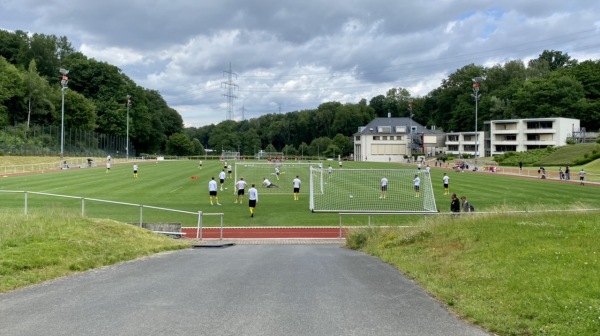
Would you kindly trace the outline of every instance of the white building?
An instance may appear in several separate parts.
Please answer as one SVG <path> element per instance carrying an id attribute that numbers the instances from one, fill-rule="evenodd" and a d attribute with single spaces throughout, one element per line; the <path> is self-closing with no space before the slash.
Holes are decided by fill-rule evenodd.
<path id="1" fill-rule="evenodd" d="M 376 118 L 367 125 L 359 128 L 358 132 L 354 134 L 354 161 L 361 161 L 388 162 L 405 162 L 405 158 L 411 155 L 434 155 L 442 150 L 444 146 L 444 133 L 439 131 L 427 129 L 410 118 Z"/>
<path id="2" fill-rule="evenodd" d="M 476 139 L 478 144 L 477 149 L 477 157 L 485 156 L 486 150 L 484 138 L 484 132 L 477 132 L 477 140 L 474 132 L 454 132 L 446 133 L 446 139 L 445 143 L 446 147 L 445 152 L 451 154 L 458 155 L 467 154 L 475 156 L 476 145 Z"/>
<path id="3" fill-rule="evenodd" d="M 486 156 L 497 155 L 510 151 L 522 152 L 532 149 L 545 148 L 549 146 L 561 146 L 566 145 L 567 138 L 572 137 L 575 132 L 579 132 L 580 128 L 580 120 L 567 118 L 555 117 L 557 118 L 541 118 L 498 120 L 486 121 L 484 126 L 486 135 L 485 140 Z"/>

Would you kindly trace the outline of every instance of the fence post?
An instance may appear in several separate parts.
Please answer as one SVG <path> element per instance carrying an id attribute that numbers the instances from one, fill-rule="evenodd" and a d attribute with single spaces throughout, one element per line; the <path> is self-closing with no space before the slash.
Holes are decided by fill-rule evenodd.
<path id="1" fill-rule="evenodd" d="M 339 238 L 341 241 L 342 237 L 342 215 L 343 214 L 339 213 Z"/>
<path id="2" fill-rule="evenodd" d="M 201 240 L 202 238 L 202 211 L 198 211 L 198 215 L 197 230 L 196 238 L 197 240 Z"/>
<path id="3" fill-rule="evenodd" d="M 28 213 L 28 193 L 26 190 L 24 193 L 24 214 L 27 215 Z"/>
<path id="4" fill-rule="evenodd" d="M 140 216 L 139 227 L 143 227 L 143 205 L 140 205 Z"/>
<path id="5" fill-rule="evenodd" d="M 224 223 L 223 218 L 224 214 L 222 212 L 220 215 L 220 240 L 224 239 L 223 238 L 223 221 Z"/>
<path id="6" fill-rule="evenodd" d="M 81 198 L 82 204 L 82 218 L 85 218 L 85 198 L 83 197 Z"/>

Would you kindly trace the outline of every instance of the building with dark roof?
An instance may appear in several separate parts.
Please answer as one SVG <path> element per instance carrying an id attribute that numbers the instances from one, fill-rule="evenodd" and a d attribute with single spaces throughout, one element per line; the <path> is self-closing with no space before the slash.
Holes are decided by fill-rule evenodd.
<path id="1" fill-rule="evenodd" d="M 412 118 L 403 117 L 401 118 L 376 118 L 365 126 L 359 128 L 358 132 L 353 135 L 354 149 L 354 161 L 361 161 L 388 162 L 406 162 L 406 159 L 411 156 L 422 155 L 432 156 L 442 151 L 444 148 L 445 133 L 434 129 L 428 129 L 413 120 Z"/>

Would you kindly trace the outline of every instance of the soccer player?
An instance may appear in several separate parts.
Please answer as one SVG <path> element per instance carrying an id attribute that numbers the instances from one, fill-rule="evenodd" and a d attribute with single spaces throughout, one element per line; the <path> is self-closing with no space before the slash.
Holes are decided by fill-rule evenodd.
<path id="1" fill-rule="evenodd" d="M 275 173 L 277 180 L 279 180 L 280 170 L 278 166 L 275 166 Z"/>
<path id="2" fill-rule="evenodd" d="M 342 163 L 341 159 L 338 163 L 340 169 L 341 167 L 342 169 Z"/>
<path id="3" fill-rule="evenodd" d="M 430 172 L 430 167 L 428 164 L 425 169 L 425 172 L 428 176 Z"/>
<path id="4" fill-rule="evenodd" d="M 137 179 L 138 177 L 138 166 L 139 165 L 135 164 L 133 166 L 133 177 Z"/>
<path id="5" fill-rule="evenodd" d="M 293 181 L 293 188 L 294 200 L 299 200 L 299 193 L 300 189 L 301 181 L 298 176 L 297 175 Z"/>
<path id="6" fill-rule="evenodd" d="M 414 197 L 419 197 L 420 195 L 420 177 L 416 173 L 414 180 L 413 180 L 415 192 L 416 192 L 416 196 Z"/>
<path id="7" fill-rule="evenodd" d="M 249 203 L 250 217 L 254 217 L 254 210 L 257 204 L 258 200 L 258 192 L 256 188 L 255 189 L 255 184 L 252 184 L 250 189 L 249 190 Z"/>
<path id="8" fill-rule="evenodd" d="M 228 178 L 233 178 L 232 175 L 232 166 L 230 163 L 227 167 L 228 173 Z"/>
<path id="9" fill-rule="evenodd" d="M 199 162 L 198 168 L 202 169 L 203 163 L 203 162 L 201 159 Z"/>
<path id="10" fill-rule="evenodd" d="M 220 186 L 220 190 L 223 191 L 223 187 L 226 177 L 225 169 L 223 169 L 219 174 Z"/>
<path id="11" fill-rule="evenodd" d="M 582 168 L 579 173 L 580 183 L 580 185 L 584 185 L 584 181 L 585 175 L 586 174 L 583 168 Z"/>
<path id="12" fill-rule="evenodd" d="M 111 165 L 110 161 L 107 161 L 106 166 L 106 173 L 109 173 L 110 171 Z"/>
<path id="13" fill-rule="evenodd" d="M 388 180 L 385 175 L 383 177 L 380 182 L 381 190 L 380 197 L 378 198 L 383 199 L 387 198 L 386 197 L 387 191 Z"/>
<path id="14" fill-rule="evenodd" d="M 213 200 L 215 201 L 217 205 L 222 205 L 218 202 L 217 189 L 217 182 L 216 182 L 214 177 L 212 177 L 212 178 L 208 185 L 209 189 L 210 204 L 213 205 Z"/>
<path id="15" fill-rule="evenodd" d="M 264 177 L 262 185 L 268 188 L 278 188 L 278 186 L 269 181 L 266 177 L 265 179 Z"/>
<path id="16" fill-rule="evenodd" d="M 448 195 L 449 193 L 449 175 L 448 177 L 446 173 L 444 173 L 443 176 L 444 191 L 444 195 Z"/>
<path id="17" fill-rule="evenodd" d="M 328 170 L 328 174 L 329 178 L 331 178 L 333 170 L 334 169 L 330 166 L 332 165 L 329 165 Z"/>
<path id="18" fill-rule="evenodd" d="M 235 202 L 233 203 L 238 203 L 242 204 L 244 193 L 245 195 L 245 190 L 247 186 L 247 184 L 243 177 L 241 177 L 239 181 L 236 184 L 238 192 L 237 193 L 237 197 Z"/>

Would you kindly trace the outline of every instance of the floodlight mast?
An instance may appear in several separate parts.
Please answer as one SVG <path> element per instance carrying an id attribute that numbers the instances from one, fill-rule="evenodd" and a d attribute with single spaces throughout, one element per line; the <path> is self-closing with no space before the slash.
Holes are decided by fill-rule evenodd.
<path id="1" fill-rule="evenodd" d="M 484 78 L 480 77 L 476 77 L 472 79 L 473 83 L 473 96 L 475 100 L 475 141 L 474 164 L 474 169 L 477 170 L 478 146 L 478 102 L 481 96 L 479 93 L 479 82 Z"/>
<path id="2" fill-rule="evenodd" d="M 126 160 L 128 163 L 129 159 L 129 114 L 131 103 L 132 105 L 131 96 L 129 95 L 126 96 L 127 100 L 127 112 L 126 131 Z"/>
<path id="3" fill-rule="evenodd" d="M 63 69 L 65 68 L 60 68 L 59 71 L 62 75 L 61 82 L 62 87 L 61 89 L 62 93 L 61 108 L 61 136 L 60 151 L 60 155 L 61 165 L 65 164 L 64 163 L 64 108 L 65 92 L 67 88 L 68 80 L 68 76 L 69 70 Z"/>
<path id="4" fill-rule="evenodd" d="M 409 158 L 409 162 L 412 162 L 413 154 L 413 144 L 412 125 L 412 118 L 414 117 L 413 110 L 413 105 L 412 100 L 408 102 L 409 115 L 410 121 L 409 140 L 409 154 L 410 152 Z"/>

